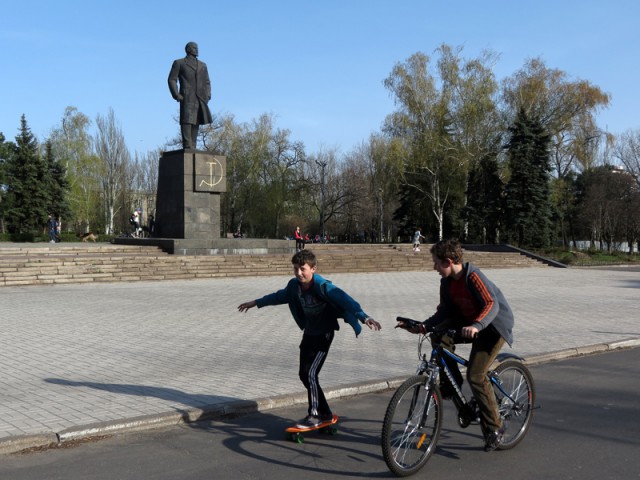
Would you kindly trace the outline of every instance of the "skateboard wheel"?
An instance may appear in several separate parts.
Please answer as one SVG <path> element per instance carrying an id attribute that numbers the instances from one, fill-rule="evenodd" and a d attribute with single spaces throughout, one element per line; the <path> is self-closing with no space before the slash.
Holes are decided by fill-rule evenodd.
<path id="1" fill-rule="evenodd" d="M 327 427 L 320 429 L 320 433 L 331 435 L 333 435 L 332 436 L 337 434 L 338 430 L 336 427 L 332 427 L 330 426 L 328 427 Z"/>
<path id="2" fill-rule="evenodd" d="M 290 440 L 300 444 L 304 443 L 304 436 L 299 433 L 293 433 L 289 435 L 289 438 Z"/>

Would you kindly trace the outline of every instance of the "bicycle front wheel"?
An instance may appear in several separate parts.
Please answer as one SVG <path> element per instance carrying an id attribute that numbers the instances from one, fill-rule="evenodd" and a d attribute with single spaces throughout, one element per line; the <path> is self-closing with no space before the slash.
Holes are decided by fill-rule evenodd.
<path id="1" fill-rule="evenodd" d="M 535 398 L 535 389 L 532 375 L 524 364 L 519 361 L 507 360 L 499 365 L 494 371 L 498 378 L 500 386 L 493 384 L 493 388 L 496 395 L 499 412 L 505 428 L 503 439 L 498 448 L 504 450 L 513 448 L 524 438 L 532 421 Z"/>
<path id="2" fill-rule="evenodd" d="M 384 459 L 389 469 L 397 476 L 407 476 L 413 474 L 423 467 L 435 450 L 438 438 L 440 434 L 442 421 L 442 396 L 437 388 L 427 389 L 427 377 L 418 375 L 407 379 L 393 395 L 387 408 L 383 424 L 381 442 Z"/>

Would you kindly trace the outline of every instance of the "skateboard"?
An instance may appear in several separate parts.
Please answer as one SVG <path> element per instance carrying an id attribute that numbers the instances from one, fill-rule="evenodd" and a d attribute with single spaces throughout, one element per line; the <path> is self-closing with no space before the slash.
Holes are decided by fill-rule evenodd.
<path id="1" fill-rule="evenodd" d="M 304 438 L 303 433 L 304 433 L 316 430 L 321 433 L 325 433 L 333 436 L 337 434 L 337 429 L 335 426 L 338 420 L 338 416 L 334 414 L 332 419 L 321 423 L 314 427 L 309 427 L 301 428 L 296 426 L 288 427 L 285 431 L 289 439 L 297 443 L 304 443 Z"/>

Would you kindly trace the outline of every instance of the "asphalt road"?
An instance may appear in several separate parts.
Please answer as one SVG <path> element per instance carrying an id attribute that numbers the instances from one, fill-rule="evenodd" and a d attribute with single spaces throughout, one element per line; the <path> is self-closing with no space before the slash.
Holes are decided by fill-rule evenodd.
<path id="1" fill-rule="evenodd" d="M 293 420 L 305 414 L 299 406 L 224 421 L 114 437 L 66 448 L 0 457 L 0 479 L 17 480 L 172 479 L 267 479 L 392 478 L 382 458 L 379 440 L 382 418 L 391 392 L 331 401 L 334 411 L 341 415 L 338 436 L 308 434 L 306 444 L 299 445 L 284 439 L 283 429 Z M 559 479 L 599 480 L 640 478 L 640 460 L 638 454 L 640 443 L 640 399 L 637 380 L 640 376 L 640 348 L 554 362 L 532 367 L 540 408 L 535 412 L 533 424 L 526 438 L 513 451 L 483 452 L 479 427 L 473 426 L 463 430 L 456 425 L 453 404 L 446 404 L 444 430 L 436 453 L 416 478 L 475 479 L 516 478 L 520 480 Z"/>

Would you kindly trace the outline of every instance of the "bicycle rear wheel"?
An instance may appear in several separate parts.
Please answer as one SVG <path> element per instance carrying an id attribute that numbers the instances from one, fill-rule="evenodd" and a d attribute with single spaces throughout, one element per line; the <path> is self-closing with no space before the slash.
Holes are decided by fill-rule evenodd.
<path id="1" fill-rule="evenodd" d="M 505 428 L 505 432 L 498 449 L 506 450 L 515 447 L 525 436 L 532 421 L 535 398 L 535 389 L 532 375 L 524 364 L 515 360 L 507 360 L 499 365 L 493 372 L 499 377 L 501 389 L 493 383 L 493 388 L 496 395 L 499 412 Z"/>
<path id="2" fill-rule="evenodd" d="M 397 390 L 389 402 L 384 419 L 381 440 L 383 456 L 389 469 L 397 476 L 407 476 L 413 474 L 423 467 L 435 450 L 438 438 L 440 434 L 442 421 L 442 400 L 439 390 L 435 388 L 430 390 L 426 389 L 427 377 L 418 375 L 407 379 Z"/>

